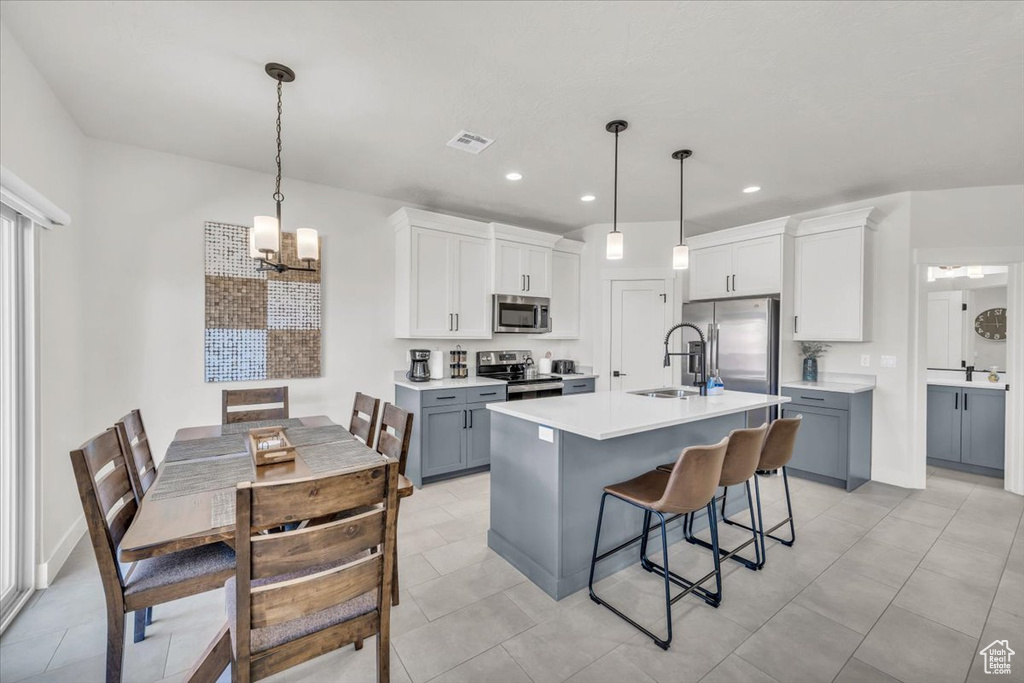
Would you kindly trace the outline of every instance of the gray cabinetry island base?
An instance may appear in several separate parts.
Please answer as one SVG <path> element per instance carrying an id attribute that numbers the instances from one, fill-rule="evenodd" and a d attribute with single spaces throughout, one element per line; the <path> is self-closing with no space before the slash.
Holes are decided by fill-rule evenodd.
<path id="1" fill-rule="evenodd" d="M 674 461 L 686 446 L 717 443 L 733 429 L 745 427 L 745 414 L 736 413 L 608 439 L 596 440 L 494 411 L 491 426 L 491 527 L 488 534 L 489 546 L 555 599 L 563 598 L 587 586 L 601 494 L 605 486 L 635 477 L 664 463 Z M 602 552 L 640 534 L 643 515 L 636 507 L 607 503 L 601 539 Z M 639 542 L 598 564 L 597 578 L 602 578 L 638 561 Z M 746 508 L 746 497 L 741 485 L 728 498 L 730 516 Z M 682 539 L 681 519 L 669 527 L 671 544 Z M 695 522 L 695 529 L 708 525 L 703 514 Z M 692 552 L 705 552 L 695 546 Z"/>

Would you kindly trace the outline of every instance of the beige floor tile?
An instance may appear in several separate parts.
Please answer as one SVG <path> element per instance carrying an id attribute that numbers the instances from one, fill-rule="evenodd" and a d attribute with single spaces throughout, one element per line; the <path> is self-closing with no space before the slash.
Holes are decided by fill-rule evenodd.
<path id="1" fill-rule="evenodd" d="M 835 679 L 833 683 L 901 683 L 888 675 L 853 657 L 849 661 L 843 669 Z"/>
<path id="2" fill-rule="evenodd" d="M 621 648 L 614 650 L 583 669 L 568 679 L 568 683 L 622 683 L 626 681 L 633 683 L 654 683 L 655 680 L 646 674 L 623 654 Z"/>
<path id="3" fill-rule="evenodd" d="M 879 505 L 869 501 L 849 496 L 827 510 L 821 515 L 824 517 L 838 519 L 844 522 L 868 529 L 872 527 L 888 514 L 890 510 L 889 506 Z"/>
<path id="4" fill-rule="evenodd" d="M 940 534 L 940 530 L 890 516 L 884 519 L 867 534 L 865 538 L 901 548 L 912 552 L 924 554 L 929 549 Z"/>
<path id="5" fill-rule="evenodd" d="M 422 555 L 441 576 L 498 556 L 487 546 L 487 534 L 481 534 L 426 551 Z"/>
<path id="6" fill-rule="evenodd" d="M 944 625 L 976 638 L 980 637 L 995 591 L 936 573 L 919 567 L 911 576 L 893 601 L 893 605 Z"/>
<path id="7" fill-rule="evenodd" d="M 1024 617 L 1024 575 L 1013 571 L 1005 571 L 999 584 L 994 601 L 994 606 L 1018 616 Z"/>
<path id="8" fill-rule="evenodd" d="M 864 536 L 868 532 L 868 528 L 846 522 L 836 518 L 828 516 L 830 510 L 800 528 L 797 542 L 794 546 L 794 550 L 798 545 L 811 544 L 841 554 L 845 552 Z"/>
<path id="9" fill-rule="evenodd" d="M 835 562 L 835 567 L 855 572 L 894 588 L 900 588 L 918 565 L 924 555 L 923 551 L 916 552 L 900 548 L 868 538 L 863 538 Z"/>
<path id="10" fill-rule="evenodd" d="M 372 637 L 364 642 L 364 648 L 357 652 L 352 645 L 347 645 L 313 659 L 290 668 L 264 680 L 270 683 L 370 683 L 376 681 L 376 637 Z M 391 651 L 390 666 L 391 682 L 396 683 L 410 683 L 410 679 L 400 659 L 392 646 Z"/>
<path id="11" fill-rule="evenodd" d="M 925 681 L 940 683 L 963 683 L 974 655 L 977 639 L 895 606 L 890 606 L 854 654 L 857 659 L 897 679 L 908 682 Z"/>
<path id="12" fill-rule="evenodd" d="M 763 570 L 756 572 L 738 570 L 727 576 L 723 589 L 723 601 L 717 611 L 750 631 L 756 631 L 804 588 L 804 584 L 783 572 L 776 572 L 771 569 L 772 558 L 770 554 L 768 564 Z"/>
<path id="13" fill-rule="evenodd" d="M 480 600 L 501 592 L 508 588 L 526 580 L 524 576 L 498 556 L 485 561 L 442 576 L 414 587 L 410 591 L 425 616 L 432 621 Z"/>
<path id="14" fill-rule="evenodd" d="M 399 584 L 402 589 L 408 589 L 432 579 L 440 575 L 422 554 L 405 555 L 400 552 L 399 557 Z"/>
<path id="15" fill-rule="evenodd" d="M 400 555 L 410 555 L 421 554 L 429 550 L 446 545 L 447 541 L 432 528 L 427 528 L 405 533 L 398 533 L 397 538 L 398 551 Z"/>
<path id="16" fill-rule="evenodd" d="M 930 477 L 926 484 L 926 489 L 913 491 L 909 496 L 910 499 L 954 509 L 958 509 L 965 500 L 970 492 L 971 486 L 961 487 L 946 487 L 942 485 L 934 477 Z"/>
<path id="17" fill-rule="evenodd" d="M 934 528 L 941 529 L 945 527 L 956 511 L 951 508 L 940 506 L 914 499 L 909 499 L 902 502 L 891 511 L 892 516 Z"/>
<path id="18" fill-rule="evenodd" d="M 752 664 L 735 654 L 731 654 L 703 678 L 699 683 L 776 683 L 775 679 L 758 669 Z"/>
<path id="19" fill-rule="evenodd" d="M 72 663 L 89 659 L 96 656 L 106 654 L 106 618 L 96 620 L 69 628 L 46 669 L 50 670 L 62 668 Z M 130 635 L 126 634 L 126 640 L 130 639 Z"/>
<path id="20" fill-rule="evenodd" d="M 529 677 L 500 644 L 437 677 L 430 683 L 480 683 L 485 681 L 496 683 L 533 683 Z"/>
<path id="21" fill-rule="evenodd" d="M 824 616 L 863 635 L 867 634 L 897 593 L 897 589 L 845 569 L 833 567 L 826 571 L 795 598 L 793 602 Z"/>
<path id="22" fill-rule="evenodd" d="M 778 680 L 796 683 L 830 680 L 839 673 L 862 640 L 861 635 L 827 618 L 798 605 L 790 604 L 784 608 L 736 650 L 736 654 Z"/>
<path id="23" fill-rule="evenodd" d="M 957 513 L 942 532 L 942 538 L 956 544 L 998 556 L 1005 557 L 1008 553 L 1014 538 L 1014 531 L 1010 529 L 1004 529 L 962 518 Z"/>
<path id="24" fill-rule="evenodd" d="M 947 541 L 940 537 L 929 551 L 920 564 L 922 568 L 960 580 L 976 584 L 980 587 L 994 589 L 998 584 L 1002 574 L 1003 559 L 997 556 L 964 547 Z"/>
<path id="25" fill-rule="evenodd" d="M 533 626 L 534 622 L 504 595 L 498 594 L 487 598 L 393 639 L 396 651 L 414 683 L 423 683 L 467 661 L 526 630 Z"/>
<path id="26" fill-rule="evenodd" d="M 56 631 L 17 643 L 0 647 L 0 678 L 6 683 L 12 683 L 45 671 L 64 635 L 64 631 Z"/>
<path id="27" fill-rule="evenodd" d="M 1015 642 L 1019 642 L 1024 633 L 1024 616 L 1012 614 L 994 605 L 990 613 L 971 664 L 970 672 L 966 683 L 979 683 L 983 681 L 990 681 L 997 677 L 990 674 L 986 674 L 984 668 L 984 659 L 980 654 L 980 650 L 996 640 L 1009 639 L 1012 650 Z M 1011 670 L 1017 681 L 1024 680 L 1018 652 L 1011 659 Z M 1009 678 L 1000 675 L 998 678 Z"/>
<path id="28" fill-rule="evenodd" d="M 453 502 L 445 504 L 440 507 L 455 518 L 461 518 L 472 517 L 482 515 L 489 515 L 490 507 L 490 496 L 487 494 L 464 499 L 459 499 Z"/>
<path id="29" fill-rule="evenodd" d="M 398 635 L 413 630 L 429 622 L 408 590 L 400 590 L 399 605 L 391 607 L 391 634 L 392 638 Z"/>
<path id="30" fill-rule="evenodd" d="M 71 664 L 63 668 L 50 670 L 23 680 L 23 683 L 96 683 L 105 680 L 105 656 L 102 655 Z M 133 683 L 126 675 L 123 679 L 125 683 Z"/>
<path id="31" fill-rule="evenodd" d="M 432 526 L 450 521 L 455 518 L 441 507 L 427 507 L 407 515 L 405 510 L 400 510 L 399 520 L 397 529 L 400 536 L 410 534 Z"/>
<path id="32" fill-rule="evenodd" d="M 490 526 L 488 513 L 474 516 L 458 518 L 435 525 L 432 529 L 449 543 L 459 541 L 472 536 L 486 533 Z"/>

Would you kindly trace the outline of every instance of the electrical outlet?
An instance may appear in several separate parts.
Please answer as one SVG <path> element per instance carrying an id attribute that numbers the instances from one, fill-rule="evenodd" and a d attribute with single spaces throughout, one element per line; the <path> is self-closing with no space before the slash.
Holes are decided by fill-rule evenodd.
<path id="1" fill-rule="evenodd" d="M 897 358 L 894 356 L 890 356 L 882 355 L 880 362 L 881 367 L 888 368 L 895 368 L 897 364 Z"/>
<path id="2" fill-rule="evenodd" d="M 870 367 L 871 361 L 871 356 L 868 354 L 861 354 L 860 365 L 863 367 Z"/>

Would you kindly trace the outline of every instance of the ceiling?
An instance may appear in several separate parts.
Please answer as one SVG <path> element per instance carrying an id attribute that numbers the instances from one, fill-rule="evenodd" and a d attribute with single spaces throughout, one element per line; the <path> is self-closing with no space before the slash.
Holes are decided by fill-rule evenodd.
<path id="1" fill-rule="evenodd" d="M 631 125 L 620 137 L 620 221 L 667 220 L 678 216 L 678 165 L 669 154 L 684 146 L 696 152 L 686 164 L 687 216 L 696 233 L 898 191 L 1024 183 L 1024 3 L 986 2 L 714 2 L 411 3 L 371 2 L 3 2 L 2 19 L 87 135 L 255 170 L 273 172 L 275 85 L 263 72 L 264 62 L 279 61 L 296 69 L 297 80 L 284 88 L 285 176 L 380 195 L 443 210 L 561 232 L 611 219 L 613 138 L 604 123 L 622 117 Z M 445 146 L 462 128 L 497 140 L 478 157 Z M 525 175 L 518 183 L 504 178 L 513 169 Z M 742 194 L 743 186 L 762 185 L 760 193 Z M 591 204 L 578 201 L 585 192 L 598 196 Z"/>

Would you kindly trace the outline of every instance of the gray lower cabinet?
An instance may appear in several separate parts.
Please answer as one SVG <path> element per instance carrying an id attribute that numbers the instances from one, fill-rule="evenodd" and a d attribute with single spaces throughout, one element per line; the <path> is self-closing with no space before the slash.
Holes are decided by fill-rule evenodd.
<path id="1" fill-rule="evenodd" d="M 994 389 L 978 389 L 930 385 L 927 394 L 927 457 L 936 463 L 984 473 L 999 474 L 1004 469 L 1005 453 L 1005 392 Z"/>
<path id="2" fill-rule="evenodd" d="M 417 487 L 434 479 L 446 478 L 480 470 L 490 466 L 490 413 L 485 406 L 489 403 L 506 400 L 506 387 L 490 385 L 464 388 L 419 391 L 396 385 L 396 405 L 414 414 L 413 431 L 406 471 L 406 475 Z"/>
<path id="3" fill-rule="evenodd" d="M 595 378 L 576 379 L 572 379 L 571 376 L 563 376 L 563 386 L 562 395 L 582 393 L 593 393 L 595 390 Z"/>
<path id="4" fill-rule="evenodd" d="M 793 474 L 852 490 L 871 479 L 871 416 L 872 392 L 863 392 L 855 394 L 784 388 L 782 394 L 791 397 L 792 402 L 781 406 L 781 417 L 789 418 L 801 415 L 802 421 L 788 469 Z"/>

